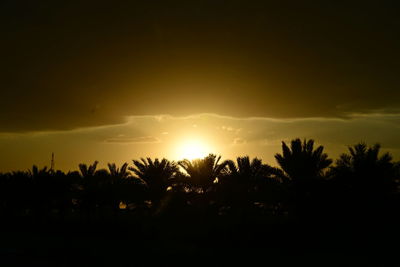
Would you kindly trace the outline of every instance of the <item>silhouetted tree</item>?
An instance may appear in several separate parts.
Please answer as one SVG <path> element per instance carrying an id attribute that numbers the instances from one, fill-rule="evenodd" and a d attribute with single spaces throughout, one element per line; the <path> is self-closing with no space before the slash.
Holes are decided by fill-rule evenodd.
<path id="1" fill-rule="evenodd" d="M 288 208 L 293 215 L 315 221 L 312 217 L 318 214 L 318 210 L 323 210 L 325 205 L 321 198 L 324 198 L 323 191 L 326 181 L 324 178 L 325 171 L 333 161 L 323 152 L 323 145 L 314 149 L 314 140 L 304 140 L 302 143 L 300 139 L 293 139 L 290 144 L 290 149 L 285 142 L 282 142 L 282 154 L 276 154 L 275 159 L 283 171 L 277 174 L 282 178 L 283 183 L 288 194 Z"/>
<path id="2" fill-rule="evenodd" d="M 216 214 L 218 209 L 216 201 L 218 197 L 216 193 L 216 190 L 219 179 L 227 165 L 227 160 L 220 163 L 221 157 L 213 154 L 210 154 L 202 159 L 197 159 L 190 161 L 186 159 L 179 162 L 179 164 L 185 172 L 186 179 L 189 191 L 186 194 L 187 202 L 198 211 L 196 215 L 199 216 L 198 220 L 204 219 L 205 214 Z"/>
<path id="3" fill-rule="evenodd" d="M 83 178 L 90 178 L 94 177 L 97 168 L 98 162 L 99 161 L 95 161 L 92 165 L 87 166 L 87 165 L 82 163 L 80 164 L 79 165 L 79 169 Z"/>
<path id="4" fill-rule="evenodd" d="M 223 170 L 223 174 L 219 180 L 219 194 L 221 194 L 220 198 L 227 201 L 233 208 L 239 208 L 240 212 L 250 209 L 256 201 L 266 200 L 268 198 L 262 195 L 265 194 L 272 194 L 271 186 L 279 186 L 279 181 L 274 176 L 280 171 L 266 164 L 262 164 L 262 160 L 257 158 L 251 159 L 247 156 L 243 157 L 238 157 L 236 163 L 230 160 L 226 161 L 227 167 Z"/>
<path id="5" fill-rule="evenodd" d="M 342 154 L 336 162 L 335 166 L 331 168 L 331 175 L 341 184 L 343 188 L 347 188 L 353 194 L 361 194 L 368 198 L 373 199 L 377 197 L 381 198 L 385 195 L 392 194 L 397 191 L 396 176 L 396 165 L 392 162 L 392 158 L 390 154 L 386 153 L 379 155 L 381 145 L 377 144 L 369 148 L 365 143 L 360 143 L 353 146 L 349 147 L 349 153 Z"/>
<path id="6" fill-rule="evenodd" d="M 195 187 L 201 191 L 206 192 L 214 183 L 218 182 L 217 178 L 227 166 L 228 162 L 226 161 L 219 163 L 221 156 L 217 156 L 213 154 L 209 154 L 208 156 L 202 159 L 196 159 L 192 161 L 186 159 L 178 163 L 184 170 L 187 174 L 190 179 L 190 183 Z"/>
<path id="7" fill-rule="evenodd" d="M 110 178 L 109 185 L 108 185 L 110 201 L 114 211 L 118 211 L 120 204 L 123 200 L 123 196 L 122 195 L 124 180 L 128 178 L 131 175 L 128 171 L 128 163 L 124 163 L 121 167 L 122 168 L 118 168 L 115 163 L 108 163 L 108 169 L 110 174 Z"/>
<path id="8" fill-rule="evenodd" d="M 101 173 L 101 175 L 98 175 L 98 172 L 96 172 L 98 161 L 96 161 L 90 165 L 83 164 L 79 164 L 79 168 L 82 180 L 81 185 L 82 183 L 80 200 L 81 200 L 83 206 L 87 211 L 90 219 L 91 214 L 95 210 L 98 205 L 100 192 L 101 192 L 100 185 L 100 181 L 99 176 L 105 177 L 106 173 Z"/>
<path id="9" fill-rule="evenodd" d="M 310 180 L 317 179 L 321 177 L 325 169 L 332 163 L 332 159 L 328 159 L 328 155 L 323 152 L 323 146 L 319 146 L 314 151 L 314 140 L 304 140 L 302 144 L 300 139 L 291 140 L 290 149 L 285 142 L 282 142 L 282 154 L 276 154 L 275 159 L 283 171 L 282 178 L 286 180 L 288 179 L 295 183 Z"/>
<path id="10" fill-rule="evenodd" d="M 55 183 L 50 171 L 45 167 L 40 169 L 35 165 L 33 165 L 32 169 L 28 171 L 33 187 L 32 189 L 37 195 L 33 198 L 35 210 L 38 216 L 43 216 L 50 211 L 53 203 L 51 203 L 54 199 Z"/>
<path id="11" fill-rule="evenodd" d="M 157 206 L 162 198 L 171 182 L 171 180 L 175 174 L 178 170 L 177 164 L 168 160 L 164 158 L 160 161 L 157 157 L 154 161 L 150 158 L 145 159 L 141 157 L 141 160 L 133 160 L 134 167 L 129 168 L 136 176 L 144 181 L 148 187 L 149 195 L 150 199 L 155 207 Z"/>
<path id="12" fill-rule="evenodd" d="M 130 175 L 128 171 L 128 163 L 124 163 L 121 167 L 122 168 L 117 168 L 115 163 L 108 163 L 108 168 L 113 181 L 119 181 L 119 180 L 128 178 Z"/>
<path id="13" fill-rule="evenodd" d="M 133 177 L 128 170 L 128 163 L 125 163 L 119 168 L 116 167 L 115 163 L 108 163 L 108 167 L 110 174 L 111 179 L 109 187 L 112 206 L 115 211 L 119 210 L 120 206 L 128 207 L 129 204 L 139 204 L 139 202 L 144 201 L 145 183 L 139 178 Z"/>

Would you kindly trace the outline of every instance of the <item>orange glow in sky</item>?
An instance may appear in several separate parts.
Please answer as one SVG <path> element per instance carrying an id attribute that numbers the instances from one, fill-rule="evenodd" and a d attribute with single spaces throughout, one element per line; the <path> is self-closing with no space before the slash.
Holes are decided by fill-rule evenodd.
<path id="1" fill-rule="evenodd" d="M 198 139 L 190 139 L 181 143 L 177 148 L 177 157 L 179 158 L 191 160 L 204 157 L 211 153 L 209 146 L 202 140 Z"/>

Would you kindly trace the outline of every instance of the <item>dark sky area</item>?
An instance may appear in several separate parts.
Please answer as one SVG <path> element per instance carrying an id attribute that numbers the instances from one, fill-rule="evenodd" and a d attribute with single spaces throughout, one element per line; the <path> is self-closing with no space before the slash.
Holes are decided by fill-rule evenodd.
<path id="1" fill-rule="evenodd" d="M 186 115 L 206 112 L 239 117 L 255 116 L 276 118 L 343 117 L 350 113 L 397 113 L 400 107 L 400 30 L 399 1 L 123 1 L 35 1 L 1 0 L 0 5 L 0 27 L 1 31 L 0 54 L 1 61 L 0 68 L 0 132 L 16 132 L 71 129 L 81 127 L 120 123 L 127 115 L 154 115 L 159 114 Z"/>

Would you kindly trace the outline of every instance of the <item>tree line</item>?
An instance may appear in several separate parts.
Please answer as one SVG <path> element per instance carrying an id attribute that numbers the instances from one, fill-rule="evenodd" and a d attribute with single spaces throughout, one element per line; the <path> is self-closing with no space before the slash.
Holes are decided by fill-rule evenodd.
<path id="1" fill-rule="evenodd" d="M 367 218 L 397 218 L 397 210 L 400 203 L 399 194 L 400 163 L 394 161 L 389 153 L 380 153 L 380 145 L 368 146 L 362 142 L 351 147 L 334 162 L 324 151 L 323 145 L 316 147 L 313 140 L 294 139 L 289 143 L 282 142 L 282 151 L 274 156 L 279 167 L 273 167 L 264 163 L 259 158 L 239 157 L 235 160 L 221 160 L 221 156 L 211 154 L 204 158 L 176 162 L 165 159 L 142 158 L 119 166 L 110 162 L 107 169 L 97 169 L 97 160 L 92 164 L 79 164 L 79 171 L 64 172 L 35 166 L 29 171 L 18 171 L 0 174 L 0 215 L 5 218 L 32 218 L 40 220 L 66 220 L 75 216 L 80 220 L 89 221 L 98 218 L 117 218 L 122 214 L 129 214 L 137 218 L 170 215 L 194 214 L 207 217 L 225 217 L 243 220 L 247 218 L 293 218 L 297 220 L 326 219 L 330 221 L 340 218 L 351 218 L 355 220 L 363 220 Z"/>

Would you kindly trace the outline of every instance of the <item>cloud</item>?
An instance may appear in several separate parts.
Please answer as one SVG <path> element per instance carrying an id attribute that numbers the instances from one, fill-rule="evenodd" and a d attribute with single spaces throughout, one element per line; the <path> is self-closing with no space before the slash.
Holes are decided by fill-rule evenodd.
<path id="1" fill-rule="evenodd" d="M 246 140 L 245 140 L 241 138 L 235 138 L 233 142 L 233 144 L 238 145 L 246 143 Z"/>
<path id="2" fill-rule="evenodd" d="M 110 138 L 105 140 L 106 143 L 127 144 L 142 143 L 157 143 L 161 141 L 159 139 L 152 136 L 144 136 L 142 137 L 133 137 L 135 138 L 127 137 L 118 137 Z"/>

